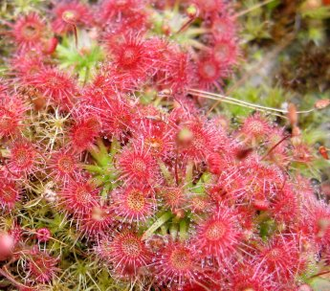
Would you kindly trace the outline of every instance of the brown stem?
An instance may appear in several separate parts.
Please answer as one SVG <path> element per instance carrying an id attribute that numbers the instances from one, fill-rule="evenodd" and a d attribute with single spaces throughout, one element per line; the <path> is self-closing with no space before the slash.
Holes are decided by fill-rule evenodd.
<path id="1" fill-rule="evenodd" d="M 191 18 L 185 23 L 183 25 L 176 33 L 177 34 L 181 33 L 181 32 L 187 28 L 196 18 L 197 17 L 193 17 Z"/>
<path id="2" fill-rule="evenodd" d="M 78 36 L 76 23 L 76 19 L 73 15 L 63 14 L 62 17 L 63 21 L 64 21 L 68 24 L 72 26 L 74 33 L 75 41 L 75 45 L 77 49 L 78 47 Z"/>
<path id="3" fill-rule="evenodd" d="M 78 48 L 78 37 L 77 26 L 74 24 L 72 24 L 73 30 L 74 30 L 75 44 L 76 48 Z"/>
<path id="4" fill-rule="evenodd" d="M 292 136 L 291 135 L 290 133 L 289 135 L 288 135 L 284 137 L 278 142 L 264 155 L 261 160 L 264 160 L 274 149 L 284 141 Z"/>
<path id="5" fill-rule="evenodd" d="M 323 275 L 330 273 L 330 270 L 326 271 L 324 271 L 316 274 L 308 278 L 310 279 Z"/>
<path id="6" fill-rule="evenodd" d="M 27 286 L 17 281 L 10 273 L 4 265 L 1 269 L 0 267 L 0 275 L 2 275 L 4 277 L 17 287 L 20 288 L 26 288 L 30 290 L 34 290 L 34 288 Z"/>

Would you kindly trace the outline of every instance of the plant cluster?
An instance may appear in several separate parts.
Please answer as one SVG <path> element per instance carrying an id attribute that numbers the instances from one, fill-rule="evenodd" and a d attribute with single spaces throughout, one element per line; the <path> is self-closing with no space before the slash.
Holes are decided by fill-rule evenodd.
<path id="1" fill-rule="evenodd" d="M 314 278 L 330 269 L 330 210 L 326 200 L 301 172 L 301 168 L 312 168 L 314 161 L 321 158 L 328 161 L 328 149 L 323 146 L 318 154 L 302 137 L 298 121 L 299 112 L 292 103 L 287 110 L 265 107 L 223 95 L 223 89 L 240 57 L 237 33 L 236 15 L 229 1 L 219 0 L 168 1 L 162 0 L 104 0 L 99 3 L 89 4 L 82 1 L 59 1 L 38 7 L 0 23 L 9 44 L 3 53 L 4 73 L 0 83 L 0 203 L 1 207 L 0 232 L 0 288 L 11 290 L 217 290 L 249 291 L 310 290 Z M 208 113 L 210 99 L 256 110 L 237 124 L 224 115 Z M 330 100 L 319 100 L 311 111 L 328 107 Z M 281 126 L 266 112 L 288 121 L 289 127 Z"/>

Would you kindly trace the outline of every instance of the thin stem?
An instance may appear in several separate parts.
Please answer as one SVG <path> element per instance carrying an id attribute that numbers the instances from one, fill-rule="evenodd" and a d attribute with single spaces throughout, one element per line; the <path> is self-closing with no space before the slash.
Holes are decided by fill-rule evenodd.
<path id="1" fill-rule="evenodd" d="M 287 139 L 291 137 L 291 135 L 288 135 L 284 137 L 278 142 L 264 155 L 261 160 L 264 160 L 275 148 Z"/>
<path id="2" fill-rule="evenodd" d="M 211 289 L 210 289 L 206 286 L 198 281 L 196 281 L 196 284 L 204 288 L 205 290 L 206 291 L 211 291 Z"/>
<path id="3" fill-rule="evenodd" d="M 69 246 L 69 245 L 59 240 L 52 237 L 49 237 L 49 239 L 59 243 L 65 246 Z M 33 234 L 38 234 L 37 232 L 32 230 L 33 229 L 26 229 L 27 231 Z"/>
<path id="4" fill-rule="evenodd" d="M 174 183 L 173 177 L 163 161 L 159 160 L 158 163 L 159 166 L 162 173 L 166 180 L 169 185 L 173 185 Z"/>
<path id="5" fill-rule="evenodd" d="M 207 50 L 208 48 L 207 46 L 194 39 L 187 39 L 185 43 L 188 47 L 190 45 L 197 49 L 202 50 Z"/>
<path id="6" fill-rule="evenodd" d="M 86 272 L 86 273 L 94 284 L 99 291 L 101 291 L 101 289 L 93 278 L 93 276 L 90 276 L 92 275 L 88 272 Z"/>
<path id="7" fill-rule="evenodd" d="M 193 172 L 194 164 L 192 160 L 189 160 L 186 168 L 186 172 L 185 181 L 186 185 L 185 187 L 189 189 L 190 188 L 192 187 L 193 177 Z"/>
<path id="8" fill-rule="evenodd" d="M 185 23 L 183 25 L 176 33 L 177 34 L 181 33 L 181 32 L 187 28 L 196 18 L 197 17 L 193 17 L 191 18 Z"/>
<path id="9" fill-rule="evenodd" d="M 316 274 L 308 278 L 310 279 L 321 276 L 322 275 L 324 275 L 330 273 L 330 270 L 326 271 L 324 271 Z"/>
<path id="10" fill-rule="evenodd" d="M 202 34 L 204 34 L 210 32 L 210 29 L 202 28 L 192 28 L 188 30 L 185 34 L 185 35 L 190 36 L 196 36 Z"/>
<path id="11" fill-rule="evenodd" d="M 221 102 L 235 105 L 254 110 L 271 113 L 271 114 L 282 118 L 287 119 L 287 117 L 273 112 L 270 112 L 264 109 L 260 109 L 255 107 L 251 105 L 240 104 L 239 102 L 231 101 L 226 99 L 222 99 Z M 219 100 L 219 98 L 212 97 L 207 95 L 199 94 L 194 93 L 196 94 L 193 95 L 200 97 L 209 99 L 214 100 Z"/>
<path id="12" fill-rule="evenodd" d="M 77 26 L 74 24 L 72 24 L 73 30 L 74 30 L 75 44 L 76 49 L 78 49 L 78 37 Z"/>
<path id="13" fill-rule="evenodd" d="M 263 6 L 264 6 L 276 0 L 267 0 L 263 2 L 255 5 L 251 7 L 236 14 L 235 17 L 239 17 L 244 15 Z"/>
<path id="14" fill-rule="evenodd" d="M 0 275 L 2 275 L 4 277 L 17 287 L 19 288 L 26 289 L 24 288 L 28 289 L 31 289 L 31 287 L 25 285 L 17 281 L 16 280 L 9 272 L 5 266 L 2 267 L 4 268 L 0 268 Z"/>
<path id="15" fill-rule="evenodd" d="M 286 114 L 290 111 L 286 110 L 271 107 L 263 106 L 255 104 L 241 100 L 239 100 L 233 97 L 223 95 L 205 91 L 194 89 L 189 89 L 190 93 L 195 94 L 193 93 L 197 93 L 201 95 L 201 97 L 206 97 L 210 96 L 218 98 L 214 100 L 228 100 L 239 103 L 236 105 L 243 104 L 241 105 L 246 105 L 251 107 L 261 109 L 267 111 L 273 111 Z M 308 110 L 298 111 L 295 113 L 299 114 L 304 114 L 309 113 L 315 111 L 315 108 L 312 108 Z"/>

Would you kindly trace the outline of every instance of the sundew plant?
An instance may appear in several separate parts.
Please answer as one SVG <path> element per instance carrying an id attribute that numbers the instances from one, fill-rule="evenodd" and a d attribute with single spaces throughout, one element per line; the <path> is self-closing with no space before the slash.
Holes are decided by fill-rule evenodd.
<path id="1" fill-rule="evenodd" d="M 288 103 L 281 107 L 269 107 L 227 93 L 226 86 L 247 59 L 243 50 L 240 17 L 274 1 L 256 2 L 245 10 L 239 10 L 236 1 L 216 0 L 136 0 L 70 1 L 15 0 L 0 2 L 0 56 L 0 290 L 76 290 L 273 291 L 296 291 L 329 290 L 330 256 L 330 228 L 329 187 L 321 187 L 314 183 L 329 164 L 329 150 L 326 145 L 309 143 L 299 118 L 314 112 L 321 114 L 330 103 L 330 99 L 322 98 L 306 109 L 299 104 Z M 250 114 L 232 117 L 227 108 L 245 108 Z M 329 8 L 324 0 L 323 9 Z"/>

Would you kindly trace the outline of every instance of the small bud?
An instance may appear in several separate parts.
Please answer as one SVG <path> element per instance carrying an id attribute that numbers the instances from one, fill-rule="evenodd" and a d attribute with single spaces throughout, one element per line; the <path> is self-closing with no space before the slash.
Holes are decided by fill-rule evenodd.
<path id="1" fill-rule="evenodd" d="M 45 43 L 45 47 L 44 47 L 43 51 L 45 54 L 49 54 L 49 55 L 55 52 L 56 48 L 57 48 L 58 42 L 57 38 L 54 37 L 52 38 Z"/>
<path id="2" fill-rule="evenodd" d="M 260 200 L 255 200 L 253 204 L 256 209 L 259 210 L 264 211 L 269 209 L 269 203 L 268 201 L 259 199 Z"/>
<path id="3" fill-rule="evenodd" d="M 41 228 L 36 231 L 37 240 L 40 242 L 46 242 L 50 239 L 51 235 L 51 234 L 48 228 Z"/>
<path id="4" fill-rule="evenodd" d="M 324 159 L 329 160 L 328 150 L 323 146 L 320 146 L 318 152 L 319 150 L 319 152 L 322 156 Z"/>
<path id="5" fill-rule="evenodd" d="M 76 14 L 72 11 L 64 11 L 62 15 L 62 19 L 66 22 L 70 24 L 74 24 L 77 20 Z"/>
<path id="6" fill-rule="evenodd" d="M 198 14 L 198 7 L 195 5 L 194 4 L 190 5 L 186 10 L 186 14 L 187 12 L 188 17 L 193 18 L 195 18 Z"/>
<path id="7" fill-rule="evenodd" d="M 181 130 L 178 135 L 178 139 L 179 141 L 184 143 L 191 142 L 193 140 L 194 136 L 192 130 L 191 132 L 188 128 L 185 128 L 181 129 Z"/>
<path id="8" fill-rule="evenodd" d="M 294 126 L 292 129 L 292 137 L 297 137 L 301 136 L 301 131 L 299 127 L 298 126 Z"/>
<path id="9" fill-rule="evenodd" d="M 296 126 L 298 122 L 298 116 L 297 112 L 296 107 L 293 103 L 290 103 L 288 106 L 288 114 L 287 114 L 289 121 L 292 126 Z"/>
<path id="10" fill-rule="evenodd" d="M 239 160 L 242 160 L 246 158 L 253 152 L 253 148 L 247 148 L 239 150 L 236 154 L 236 158 Z"/>
<path id="11" fill-rule="evenodd" d="M 177 218 L 181 219 L 184 218 L 185 214 L 184 210 L 180 209 L 179 210 L 175 210 L 174 212 Z"/>
<path id="12" fill-rule="evenodd" d="M 330 99 L 320 99 L 322 100 L 318 100 L 315 104 L 314 107 L 317 109 L 323 109 L 329 106 L 330 104 Z"/>
<path id="13" fill-rule="evenodd" d="M 46 99 L 42 96 L 41 95 L 39 96 L 33 100 L 32 101 L 35 110 L 38 111 L 42 110 L 46 105 Z"/>
<path id="14" fill-rule="evenodd" d="M 171 33 L 171 29 L 169 25 L 165 24 L 163 24 L 161 28 L 163 34 L 167 36 L 169 36 Z"/>

